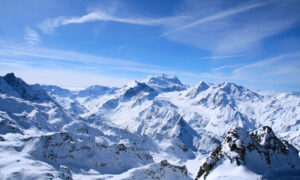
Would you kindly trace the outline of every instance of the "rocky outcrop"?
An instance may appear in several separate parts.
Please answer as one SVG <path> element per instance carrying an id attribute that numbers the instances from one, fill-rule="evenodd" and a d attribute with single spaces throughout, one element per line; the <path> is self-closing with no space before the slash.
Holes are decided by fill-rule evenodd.
<path id="1" fill-rule="evenodd" d="M 235 128 L 229 131 L 223 141 L 210 155 L 202 165 L 199 170 L 196 179 L 202 178 L 206 179 L 206 178 L 216 167 L 220 165 L 223 161 L 228 160 L 237 166 L 244 166 L 248 169 L 256 174 L 263 175 L 273 170 L 285 169 L 294 170 L 300 167 L 300 160 L 298 155 L 298 151 L 291 145 L 287 142 L 277 138 L 271 128 L 267 126 L 265 126 L 251 133 L 248 132 L 242 128 Z"/>
<path id="2" fill-rule="evenodd" d="M 141 180 L 139 179 L 148 180 L 165 180 L 174 179 L 189 180 L 191 179 L 187 170 L 185 166 L 178 166 L 170 164 L 167 160 L 164 160 L 159 163 L 155 163 L 146 168 L 142 168 L 134 171 L 130 177 L 124 179 L 137 180 Z"/>

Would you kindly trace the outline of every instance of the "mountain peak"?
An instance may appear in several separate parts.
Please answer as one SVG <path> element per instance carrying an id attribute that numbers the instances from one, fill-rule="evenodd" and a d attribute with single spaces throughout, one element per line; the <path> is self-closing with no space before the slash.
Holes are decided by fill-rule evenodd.
<path id="1" fill-rule="evenodd" d="M 4 93 L 5 94 L 10 95 L 27 100 L 32 101 L 46 101 L 51 99 L 44 90 L 43 88 L 37 85 L 29 85 L 21 79 L 16 77 L 14 74 L 15 73 L 9 73 L 2 77 L 3 78 L 1 79 L 5 81 L 0 82 L 0 92 Z"/>
<path id="2" fill-rule="evenodd" d="M 161 78 L 162 77 L 166 79 L 179 79 L 174 75 L 162 74 Z"/>
<path id="3" fill-rule="evenodd" d="M 240 92 L 244 90 L 245 88 L 241 86 L 239 86 L 233 83 L 229 82 L 225 82 L 221 84 L 221 90 L 222 90 L 229 94 L 237 92 Z"/>
<path id="4" fill-rule="evenodd" d="M 15 74 L 11 72 L 12 73 L 8 73 L 3 77 L 6 79 L 16 79 L 16 78 Z"/>
<path id="5" fill-rule="evenodd" d="M 178 91 L 185 90 L 186 88 L 179 79 L 175 76 L 171 76 L 166 74 L 162 74 L 162 76 L 158 76 L 154 77 L 155 76 L 149 76 L 144 82 L 148 85 L 156 90 L 156 91 L 161 92 L 165 92 Z"/>
<path id="6" fill-rule="evenodd" d="M 3 79 L 7 82 L 6 83 L 11 86 L 18 85 L 22 85 L 26 84 L 27 85 L 24 81 L 16 77 L 14 73 L 7 73 L 4 77 L 3 75 Z"/>
<path id="7" fill-rule="evenodd" d="M 251 134 L 253 138 L 255 138 L 256 141 L 260 144 L 264 146 L 274 146 L 277 142 L 278 141 L 279 141 L 275 135 L 272 129 L 268 126 L 263 126 L 263 127 L 255 131 Z"/>
<path id="8" fill-rule="evenodd" d="M 197 179 L 203 176 L 205 180 L 208 175 L 214 174 L 214 170 L 219 171 L 223 164 L 229 163 L 234 166 L 243 166 L 255 174 L 260 175 L 264 175 L 275 170 L 283 169 L 286 170 L 293 170 L 300 167 L 300 160 L 298 156 L 298 151 L 294 147 L 289 144 L 278 139 L 275 135 L 270 127 L 265 126 L 251 133 L 248 132 L 244 129 L 239 127 L 229 130 L 222 143 L 213 151 L 200 168 L 198 174 Z"/>
<path id="9" fill-rule="evenodd" d="M 204 81 L 200 81 L 199 83 L 186 94 L 186 96 L 189 96 L 190 98 L 194 98 L 200 93 L 203 91 L 207 90 L 210 86 L 206 83 Z"/>
<path id="10" fill-rule="evenodd" d="M 151 93 L 151 96 L 156 96 L 157 94 L 153 88 L 149 86 L 145 83 L 144 82 L 132 81 L 132 82 L 127 84 L 124 88 L 121 89 L 121 91 L 123 91 L 124 98 L 130 99 L 131 98 L 138 95 L 138 94 L 143 93 L 147 93 L 149 96 Z"/>

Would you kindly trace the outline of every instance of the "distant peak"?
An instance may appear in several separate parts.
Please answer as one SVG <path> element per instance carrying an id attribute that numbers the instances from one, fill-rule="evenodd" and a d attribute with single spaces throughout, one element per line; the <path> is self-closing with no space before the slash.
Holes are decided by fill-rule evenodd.
<path id="1" fill-rule="evenodd" d="M 31 101 L 37 101 L 41 102 L 43 101 L 47 101 L 51 99 L 47 94 L 46 92 L 41 86 L 37 85 L 29 85 L 20 78 L 17 77 L 13 74 L 15 73 L 7 73 L 3 78 L 6 83 L 10 88 L 11 89 L 9 90 L 14 92 L 14 96 L 20 98 Z"/>
<path id="2" fill-rule="evenodd" d="M 209 85 L 203 81 L 200 81 L 196 86 L 197 89 L 205 90 L 209 88 Z"/>
<path id="3" fill-rule="evenodd" d="M 3 77 L 7 80 L 11 80 L 16 79 L 16 77 L 14 73 L 8 73 Z"/>
<path id="4" fill-rule="evenodd" d="M 177 77 L 173 75 L 164 74 L 163 73 L 161 77 L 167 79 L 179 79 Z"/>
<path id="5" fill-rule="evenodd" d="M 180 82 L 178 78 L 175 76 L 173 75 L 163 74 L 160 76 L 149 76 L 147 77 L 147 81 L 153 80 L 154 79 L 158 79 L 171 80 L 175 80 Z"/>
<path id="6" fill-rule="evenodd" d="M 8 76 L 15 77 L 14 73 L 12 72 L 10 73 L 8 73 L 4 76 L 7 76 L 10 77 Z"/>
<path id="7" fill-rule="evenodd" d="M 171 76 L 166 74 L 162 74 L 161 76 L 155 76 L 157 77 L 149 76 L 144 82 L 147 84 L 151 87 L 158 91 L 162 91 L 166 92 L 175 91 L 185 90 L 186 88 L 179 79 L 175 76 Z"/>
<path id="8" fill-rule="evenodd" d="M 232 87 L 236 87 L 239 86 L 235 84 L 230 82 L 224 82 L 223 85 L 223 87 L 229 87 L 234 86 Z"/>
<path id="9" fill-rule="evenodd" d="M 22 85 L 20 84 L 27 85 L 22 79 L 16 77 L 14 73 L 9 73 L 7 74 L 2 78 L 8 83 L 6 84 L 9 84 L 11 86 L 16 86 L 17 84 Z"/>
<path id="10" fill-rule="evenodd" d="M 241 92 L 245 90 L 245 88 L 243 87 L 230 82 L 225 82 L 219 85 L 222 87 L 220 87 L 221 89 L 222 90 L 229 94 L 233 93 L 237 91 L 237 92 Z"/>
<path id="11" fill-rule="evenodd" d="M 180 80 L 175 76 L 173 75 L 163 74 L 160 76 L 148 76 L 147 80 L 145 81 L 149 81 L 147 82 L 152 81 L 158 80 L 163 81 L 163 80 L 166 81 L 171 82 L 179 84 L 182 84 Z"/>
<path id="12" fill-rule="evenodd" d="M 200 81 L 197 85 L 188 92 L 186 96 L 189 96 L 190 98 L 194 98 L 200 93 L 206 90 L 210 87 L 208 84 L 203 81 Z"/>

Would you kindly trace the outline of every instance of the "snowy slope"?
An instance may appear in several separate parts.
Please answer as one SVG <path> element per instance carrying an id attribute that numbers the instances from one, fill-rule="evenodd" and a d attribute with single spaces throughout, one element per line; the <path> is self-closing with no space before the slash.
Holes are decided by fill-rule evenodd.
<path id="1" fill-rule="evenodd" d="M 26 129 L 32 128 L 47 131 L 56 131 L 63 127 L 63 125 L 69 123 L 76 117 L 72 117 L 69 113 L 47 94 L 48 93 L 37 85 L 29 85 L 19 78 L 15 78 L 14 74 L 10 73 L 5 76 L 0 78 L 1 85 L 0 86 L 0 117 L 1 129 L 0 133 L 3 134 L 9 133 L 10 131 L 22 133 Z"/>

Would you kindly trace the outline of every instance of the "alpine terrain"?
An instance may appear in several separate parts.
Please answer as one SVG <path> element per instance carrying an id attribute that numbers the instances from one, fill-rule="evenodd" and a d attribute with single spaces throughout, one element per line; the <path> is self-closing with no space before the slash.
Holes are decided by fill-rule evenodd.
<path id="1" fill-rule="evenodd" d="M 263 95 L 233 83 L 209 83 L 201 81 L 195 86 L 191 87 L 184 84 L 175 76 L 164 75 L 157 77 L 149 77 L 142 81 L 133 81 L 120 88 L 114 88 L 97 85 L 92 86 L 82 90 L 70 90 L 52 85 L 28 84 L 13 74 L 13 72 L 0 77 L 0 179 L 134 179 L 138 180 L 151 179 L 292 179 L 300 179 L 300 160 L 298 151 L 300 150 L 300 92 Z"/>

